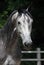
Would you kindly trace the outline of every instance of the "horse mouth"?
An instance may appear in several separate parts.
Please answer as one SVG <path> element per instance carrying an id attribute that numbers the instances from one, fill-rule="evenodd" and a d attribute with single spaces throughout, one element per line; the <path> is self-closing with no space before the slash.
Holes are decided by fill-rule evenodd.
<path id="1" fill-rule="evenodd" d="M 25 42 L 24 49 L 27 50 L 31 50 L 32 48 L 32 44 L 26 44 Z"/>

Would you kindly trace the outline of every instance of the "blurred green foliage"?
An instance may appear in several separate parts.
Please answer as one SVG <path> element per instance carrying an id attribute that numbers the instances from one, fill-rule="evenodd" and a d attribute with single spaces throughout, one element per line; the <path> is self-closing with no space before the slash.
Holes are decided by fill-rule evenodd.
<path id="1" fill-rule="evenodd" d="M 21 8 L 27 6 L 30 2 L 30 0 L 1 0 L 0 3 L 0 27 L 1 29 L 6 22 L 8 17 L 11 13 L 13 10 Z"/>

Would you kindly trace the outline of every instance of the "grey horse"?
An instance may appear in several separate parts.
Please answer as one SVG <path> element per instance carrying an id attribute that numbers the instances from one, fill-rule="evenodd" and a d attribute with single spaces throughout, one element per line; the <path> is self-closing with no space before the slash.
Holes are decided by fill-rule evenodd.
<path id="1" fill-rule="evenodd" d="M 22 45 L 27 48 L 29 48 L 32 44 L 31 34 L 32 26 L 33 19 L 30 13 L 26 10 L 17 10 L 13 11 L 11 15 L 9 17 L 7 21 L 7 22 L 1 30 L 0 28 L 0 65 L 20 65 L 21 59 L 20 61 L 21 57 L 21 49 L 20 45 L 22 42 Z M 20 44 L 20 39 L 21 41 L 21 42 Z"/>

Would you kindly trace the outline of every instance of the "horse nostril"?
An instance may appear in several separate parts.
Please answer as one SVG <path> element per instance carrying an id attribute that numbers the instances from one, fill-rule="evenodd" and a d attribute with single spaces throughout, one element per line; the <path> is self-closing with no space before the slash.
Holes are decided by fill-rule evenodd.
<path id="1" fill-rule="evenodd" d="M 28 47 L 28 44 L 25 43 L 24 46 L 27 47 Z"/>

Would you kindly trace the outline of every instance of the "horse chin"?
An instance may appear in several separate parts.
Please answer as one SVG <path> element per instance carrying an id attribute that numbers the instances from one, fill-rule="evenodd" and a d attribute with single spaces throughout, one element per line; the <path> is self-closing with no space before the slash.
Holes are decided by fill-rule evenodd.
<path id="1" fill-rule="evenodd" d="M 32 49 L 32 45 L 27 45 L 29 46 L 23 46 L 25 51 L 26 49 L 27 51 Z"/>

